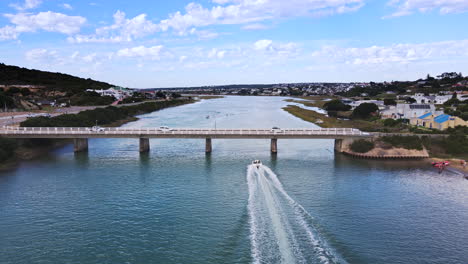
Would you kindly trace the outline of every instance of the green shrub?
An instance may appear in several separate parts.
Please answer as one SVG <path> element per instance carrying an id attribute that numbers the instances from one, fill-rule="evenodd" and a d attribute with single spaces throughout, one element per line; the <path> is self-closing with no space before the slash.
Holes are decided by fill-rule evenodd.
<path id="1" fill-rule="evenodd" d="M 422 150 L 423 148 L 422 140 L 417 136 L 385 136 L 381 138 L 380 139 L 380 140 L 394 147 L 399 148 L 411 149 Z"/>
<path id="2" fill-rule="evenodd" d="M 378 107 L 376 104 L 372 103 L 362 103 L 354 109 L 352 114 L 353 118 L 360 118 L 364 119 L 369 117 L 373 113 L 377 112 L 378 111 Z"/>
<path id="3" fill-rule="evenodd" d="M 350 146 L 351 150 L 354 152 L 361 153 L 365 153 L 371 151 L 373 148 L 374 150 L 375 144 L 372 142 L 367 140 L 361 139 L 353 142 Z"/>
<path id="4" fill-rule="evenodd" d="M 402 123 L 402 121 L 400 120 L 396 120 L 389 118 L 390 119 L 386 119 L 383 121 L 384 125 L 384 126 L 389 127 L 394 127 Z"/>
<path id="5" fill-rule="evenodd" d="M 345 104 L 339 100 L 338 99 L 334 99 L 324 104 L 323 108 L 328 111 L 349 111 L 351 108 L 351 106 Z"/>

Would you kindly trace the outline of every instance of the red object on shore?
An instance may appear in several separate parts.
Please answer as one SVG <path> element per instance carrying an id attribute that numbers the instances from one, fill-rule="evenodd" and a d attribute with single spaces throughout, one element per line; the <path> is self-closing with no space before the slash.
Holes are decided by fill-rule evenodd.
<path id="1" fill-rule="evenodd" d="M 444 161 L 440 162 L 432 162 L 432 166 L 438 168 L 443 168 L 450 165 L 450 162 L 448 161 Z"/>

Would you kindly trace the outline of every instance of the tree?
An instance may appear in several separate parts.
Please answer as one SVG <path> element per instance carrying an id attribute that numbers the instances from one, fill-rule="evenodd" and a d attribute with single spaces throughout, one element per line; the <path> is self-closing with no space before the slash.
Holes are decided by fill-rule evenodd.
<path id="1" fill-rule="evenodd" d="M 460 100 L 452 98 L 453 99 L 450 99 L 443 104 L 446 106 L 448 106 L 457 105 L 461 103 Z"/>
<path id="2" fill-rule="evenodd" d="M 416 103 L 416 99 L 415 99 L 411 97 L 407 97 L 406 96 L 405 101 L 410 104 Z"/>
<path id="3" fill-rule="evenodd" d="M 397 105 L 397 102 L 393 99 L 384 99 L 384 105 Z"/>
<path id="4" fill-rule="evenodd" d="M 345 104 L 339 100 L 337 99 L 335 99 L 325 103 L 323 108 L 328 111 L 349 111 L 351 108 L 351 106 Z"/>
<path id="5" fill-rule="evenodd" d="M 378 111 L 378 107 L 376 104 L 372 103 L 363 103 L 361 104 L 355 108 L 352 114 L 353 117 L 356 118 L 360 118 L 364 119 L 369 117 L 372 114 L 377 112 Z"/>

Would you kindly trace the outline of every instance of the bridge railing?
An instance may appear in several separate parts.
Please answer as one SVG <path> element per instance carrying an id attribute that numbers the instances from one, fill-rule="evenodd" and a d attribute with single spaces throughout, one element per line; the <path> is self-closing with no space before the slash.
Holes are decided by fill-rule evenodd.
<path id="1" fill-rule="evenodd" d="M 198 129 L 180 128 L 169 129 L 151 128 L 103 128 L 103 131 L 93 131 L 86 127 L 3 127 L 0 132 L 4 134 L 37 135 L 89 135 L 95 134 L 114 135 L 140 135 L 144 134 L 153 135 L 207 135 L 207 137 L 214 135 L 248 135 L 275 136 L 288 135 L 292 136 L 315 135 L 326 135 L 361 136 L 369 135 L 369 134 L 353 128 L 320 128 L 302 129 L 298 128 L 278 130 L 268 129 L 218 129 L 202 128 Z"/>

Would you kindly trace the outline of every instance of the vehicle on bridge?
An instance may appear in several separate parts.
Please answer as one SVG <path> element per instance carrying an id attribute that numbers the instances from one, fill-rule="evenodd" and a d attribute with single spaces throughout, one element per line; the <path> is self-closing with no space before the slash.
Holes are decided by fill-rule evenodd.
<path id="1" fill-rule="evenodd" d="M 277 133 L 281 133 L 284 131 L 280 128 L 275 126 L 276 127 L 272 127 L 271 132 Z"/>
<path id="2" fill-rule="evenodd" d="M 94 126 L 90 128 L 87 128 L 87 131 L 94 132 L 104 132 L 105 130 L 105 129 L 99 126 Z"/>
<path id="3" fill-rule="evenodd" d="M 251 163 L 255 166 L 256 166 L 257 170 L 262 164 L 263 163 L 259 160 L 255 160 Z"/>
<path id="4" fill-rule="evenodd" d="M 157 129 L 160 131 L 165 132 L 169 132 L 174 130 L 166 126 L 161 126 Z"/>

